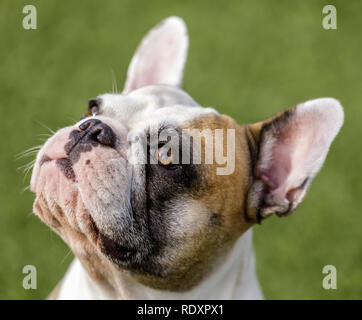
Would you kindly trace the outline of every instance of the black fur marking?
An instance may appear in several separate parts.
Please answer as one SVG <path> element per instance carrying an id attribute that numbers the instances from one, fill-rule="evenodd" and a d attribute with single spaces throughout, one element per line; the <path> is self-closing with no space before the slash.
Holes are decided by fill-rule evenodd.
<path id="1" fill-rule="evenodd" d="M 275 117 L 270 121 L 264 124 L 261 129 L 259 143 L 259 151 L 261 147 L 262 146 L 260 144 L 264 141 L 266 136 L 269 135 L 273 135 L 271 136 L 277 137 L 281 134 L 285 124 L 292 120 L 292 119 L 295 114 L 296 107 L 293 107 L 286 110 L 280 115 Z"/>
<path id="2" fill-rule="evenodd" d="M 118 260 L 119 265 L 137 273 L 151 275 L 161 278 L 169 276 L 165 273 L 164 266 L 158 262 L 161 254 L 164 247 L 177 246 L 177 240 L 173 236 L 172 227 L 175 211 L 173 202 L 181 197 L 190 198 L 198 198 L 200 191 L 204 186 L 202 176 L 202 165 L 194 164 L 179 164 L 172 166 L 166 166 L 158 164 L 151 164 L 150 159 L 154 150 L 149 146 L 147 152 L 147 164 L 143 165 L 138 168 L 138 175 L 145 178 L 144 185 L 144 191 L 132 190 L 131 202 L 133 215 L 137 229 L 138 246 L 134 246 L 134 241 L 129 241 L 132 248 L 137 248 L 137 253 L 124 260 Z M 210 222 L 216 224 L 219 222 L 216 214 L 210 216 Z M 182 159 L 181 149 L 180 151 L 180 159 Z M 166 129 L 161 127 L 160 131 Z M 171 210 L 173 214 L 169 214 Z M 190 148 L 192 151 L 192 144 Z"/>
<path id="3" fill-rule="evenodd" d="M 157 164 L 146 164 L 146 187 L 147 203 L 148 225 L 151 239 L 153 246 L 153 254 L 157 255 L 165 246 L 169 246 L 172 240 L 171 223 L 170 219 L 173 219 L 168 212 L 173 205 L 173 201 L 183 196 L 188 197 L 196 197 L 202 185 L 201 172 L 202 165 L 190 164 L 181 164 L 171 168 Z M 157 264 L 154 270 L 147 270 L 155 273 L 162 274 L 162 270 L 157 270 Z M 182 159 L 181 150 L 180 152 L 180 159 Z"/>
<path id="4" fill-rule="evenodd" d="M 120 245 L 105 235 L 101 233 L 99 233 L 99 237 L 98 239 L 101 250 L 107 255 L 111 256 L 113 259 L 120 260 L 124 260 L 129 259 L 134 253 L 135 255 L 135 250 L 130 249 Z"/>
<path id="5" fill-rule="evenodd" d="M 210 223 L 212 226 L 216 226 L 220 225 L 220 216 L 216 213 L 212 213 L 210 216 Z"/>
<path id="6" fill-rule="evenodd" d="M 71 181 L 76 181 L 76 177 L 73 169 L 72 166 L 71 160 L 67 158 L 63 158 L 61 159 L 57 159 L 56 162 L 57 166 L 60 168 L 63 173 L 67 178 L 73 180 Z"/>

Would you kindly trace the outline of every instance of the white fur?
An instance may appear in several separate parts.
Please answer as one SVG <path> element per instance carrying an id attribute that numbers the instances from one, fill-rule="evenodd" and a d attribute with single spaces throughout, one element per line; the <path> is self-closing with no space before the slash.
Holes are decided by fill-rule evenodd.
<path id="1" fill-rule="evenodd" d="M 119 273 L 119 282 L 122 290 L 119 296 L 112 295 L 109 291 L 92 280 L 77 258 L 73 261 L 62 282 L 58 296 L 58 299 L 134 299 L 242 299 L 264 299 L 257 280 L 255 268 L 255 260 L 252 243 L 252 230 L 249 230 L 240 237 L 228 254 L 220 259 L 219 264 L 211 274 L 203 281 L 191 290 L 181 293 L 156 290 L 142 285 L 132 280 L 124 274 Z"/>
<path id="2" fill-rule="evenodd" d="M 126 123 L 129 128 L 135 127 L 142 123 L 147 123 L 160 124 L 164 121 L 171 123 L 173 121 L 178 124 L 195 119 L 201 115 L 209 113 L 217 113 L 216 109 L 202 107 L 196 102 L 184 91 L 176 87 L 161 85 L 151 85 L 132 91 L 129 95 L 117 94 L 104 94 L 97 97 L 101 100 L 100 113 L 112 118 L 116 118 L 118 121 Z"/>

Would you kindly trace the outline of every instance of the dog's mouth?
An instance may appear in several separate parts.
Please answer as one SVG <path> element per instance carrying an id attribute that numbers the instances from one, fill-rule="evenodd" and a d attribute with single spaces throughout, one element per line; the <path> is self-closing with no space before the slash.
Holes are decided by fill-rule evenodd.
<path id="1" fill-rule="evenodd" d="M 49 155 L 44 154 L 41 159 L 39 163 L 39 165 L 41 168 L 44 164 L 49 162 L 53 160 L 53 159 L 48 156 Z"/>
<path id="2" fill-rule="evenodd" d="M 95 227 L 96 238 L 96 242 L 97 246 L 102 253 L 109 259 L 113 262 L 117 264 L 121 262 L 124 263 L 130 262 L 137 252 L 136 250 L 125 246 L 120 244 L 115 240 L 110 237 L 99 231 L 97 227 Z"/>
<path id="3" fill-rule="evenodd" d="M 112 260 L 114 261 L 121 262 L 119 261 L 125 262 L 129 261 L 136 253 L 136 250 L 121 245 L 107 236 L 101 233 L 99 233 L 98 240 L 98 244 L 101 251 L 108 257 Z"/>
<path id="4" fill-rule="evenodd" d="M 94 244 L 107 258 L 116 263 L 122 262 L 125 263 L 130 261 L 133 256 L 137 253 L 137 250 L 126 246 L 122 245 L 115 240 L 108 236 L 106 234 L 99 230 L 91 215 L 87 216 L 90 220 L 92 227 L 92 234 L 91 239 Z"/>
<path id="5" fill-rule="evenodd" d="M 65 176 L 66 177 L 74 182 L 76 181 L 76 176 L 72 166 L 72 161 L 68 158 L 66 157 L 57 159 L 53 159 L 47 155 L 43 155 L 40 161 L 39 166 L 41 167 L 47 163 L 48 163 L 52 161 L 56 161 L 57 166 Z"/>

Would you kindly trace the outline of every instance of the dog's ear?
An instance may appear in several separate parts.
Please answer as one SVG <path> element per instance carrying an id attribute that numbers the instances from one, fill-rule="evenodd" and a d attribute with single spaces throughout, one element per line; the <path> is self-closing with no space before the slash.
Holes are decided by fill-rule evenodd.
<path id="1" fill-rule="evenodd" d="M 337 100 L 330 98 L 321 98 L 302 103 L 281 113 L 266 121 L 247 126 L 246 131 L 253 161 L 253 183 L 249 191 L 247 205 L 247 218 L 259 222 L 273 213 L 282 216 L 288 215 L 302 201 L 311 182 L 323 164 L 331 144 L 342 126 L 344 118 L 343 108 Z"/>
<path id="2" fill-rule="evenodd" d="M 178 17 L 169 17 L 153 28 L 143 39 L 135 53 L 128 69 L 127 78 L 123 93 L 128 93 L 136 89 L 144 86 L 162 84 L 182 87 L 182 83 L 183 71 L 187 55 L 188 45 L 188 38 L 186 25 L 182 19 Z"/>

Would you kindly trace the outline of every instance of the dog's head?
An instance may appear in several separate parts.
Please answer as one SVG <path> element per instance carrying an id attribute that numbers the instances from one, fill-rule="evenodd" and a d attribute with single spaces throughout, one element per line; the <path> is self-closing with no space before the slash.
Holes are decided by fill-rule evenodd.
<path id="1" fill-rule="evenodd" d="M 31 190 L 36 193 L 33 211 L 65 240 L 93 277 L 112 286 L 111 274 L 126 272 L 139 281 L 154 288 L 177 290 L 188 289 L 198 282 L 248 228 L 273 213 L 283 216 L 294 210 L 304 197 L 313 178 L 322 166 L 331 143 L 343 123 L 343 111 L 338 101 L 327 97 L 299 104 L 268 120 L 256 124 L 240 126 L 230 118 L 210 108 L 203 108 L 180 88 L 188 46 L 186 26 L 180 18 L 170 17 L 150 31 L 140 45 L 130 65 L 124 90 L 121 94 L 105 94 L 89 101 L 89 114 L 79 122 L 56 132 L 45 144 L 38 154 L 31 181 Z"/>

